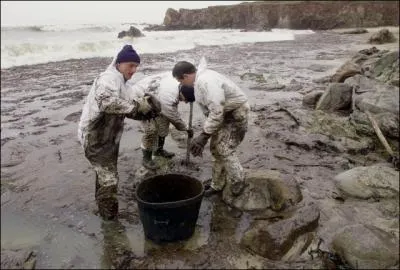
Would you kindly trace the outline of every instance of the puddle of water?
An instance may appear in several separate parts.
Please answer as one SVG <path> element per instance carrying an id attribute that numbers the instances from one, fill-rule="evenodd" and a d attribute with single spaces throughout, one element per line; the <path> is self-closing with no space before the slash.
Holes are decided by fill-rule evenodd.
<path id="1" fill-rule="evenodd" d="M 96 268 L 100 267 L 100 259 L 103 252 L 99 246 L 99 241 L 90 237 L 84 233 L 60 224 L 53 224 L 49 226 L 47 222 L 34 217 L 26 217 L 26 215 L 19 214 L 14 211 L 9 211 L 3 208 L 1 212 L 1 245 L 2 249 L 20 249 L 24 248 L 37 251 L 37 259 L 36 268 L 68 268 L 72 267 L 85 268 Z"/>
<path id="2" fill-rule="evenodd" d="M 30 222 L 24 218 L 15 214 L 6 212 L 2 208 L 1 215 L 1 245 L 2 249 L 18 249 L 27 248 L 35 246 L 38 246 L 47 233 L 45 228 L 41 228 L 37 227 Z"/>
<path id="3" fill-rule="evenodd" d="M 210 226 L 212 214 L 212 205 L 210 201 L 205 199 L 203 199 L 202 203 L 200 208 L 199 217 L 197 221 L 197 225 L 195 229 L 194 235 L 189 239 L 185 242 L 184 248 L 188 250 L 194 250 L 199 248 L 207 244 L 209 239 L 210 233 Z"/>
<path id="4" fill-rule="evenodd" d="M 237 243 L 240 243 L 241 238 L 242 238 L 244 233 L 249 227 L 252 221 L 252 218 L 250 214 L 245 212 L 244 212 L 241 217 L 240 221 L 238 223 L 235 233 L 235 238 Z"/>

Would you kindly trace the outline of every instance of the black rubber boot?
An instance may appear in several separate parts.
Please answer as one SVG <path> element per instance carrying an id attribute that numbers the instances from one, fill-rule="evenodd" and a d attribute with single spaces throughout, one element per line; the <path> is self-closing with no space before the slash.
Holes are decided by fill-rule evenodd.
<path id="1" fill-rule="evenodd" d="M 158 140 L 158 147 L 154 154 L 155 156 L 159 156 L 170 159 L 171 158 L 175 156 L 175 153 L 169 152 L 163 149 L 165 141 L 165 137 L 159 137 Z"/>
<path id="2" fill-rule="evenodd" d="M 142 165 L 146 168 L 150 170 L 155 170 L 157 169 L 157 165 L 152 159 L 152 151 L 150 150 L 142 149 L 143 155 Z"/>

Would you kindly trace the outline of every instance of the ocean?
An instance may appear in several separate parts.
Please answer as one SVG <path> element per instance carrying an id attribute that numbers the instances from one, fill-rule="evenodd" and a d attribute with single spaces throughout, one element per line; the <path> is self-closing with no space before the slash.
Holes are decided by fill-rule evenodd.
<path id="1" fill-rule="evenodd" d="M 204 45 L 221 45 L 240 43 L 267 42 L 273 41 L 292 40 L 298 35 L 313 34 L 312 30 L 273 29 L 269 32 L 242 32 L 238 29 L 181 30 L 177 31 L 142 31 L 148 24 L 128 23 L 122 24 L 75 24 L 14 27 L 10 26 L 1 27 L 1 69 L 15 66 L 28 65 L 72 59 L 78 59 L 96 57 L 113 57 L 124 44 L 132 44 L 139 54 L 148 53 L 166 53 L 190 49 Z M 128 30 L 131 25 L 141 30 L 146 37 L 117 39 L 118 33 L 123 30 Z"/>

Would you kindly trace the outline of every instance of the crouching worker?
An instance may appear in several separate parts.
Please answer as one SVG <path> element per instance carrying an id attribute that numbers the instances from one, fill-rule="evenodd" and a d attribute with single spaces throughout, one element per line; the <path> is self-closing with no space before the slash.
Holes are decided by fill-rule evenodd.
<path id="1" fill-rule="evenodd" d="M 140 59 L 138 55 L 131 45 L 125 45 L 106 70 L 95 79 L 84 104 L 78 130 L 78 137 L 84 149 L 85 156 L 90 162 L 93 167 L 96 174 L 95 192 L 95 196 L 100 215 L 105 219 L 113 219 L 117 216 L 118 210 L 117 190 L 118 182 L 118 177 L 117 164 L 120 140 L 123 130 L 125 117 L 133 119 L 147 117 L 149 118 L 154 117 L 160 112 L 160 105 L 158 101 L 155 97 L 150 95 L 134 101 L 128 101 L 128 89 L 125 83 L 132 77 L 140 63 Z"/>
<path id="2" fill-rule="evenodd" d="M 232 195 L 237 196 L 242 192 L 245 186 L 244 179 L 244 171 L 237 156 L 236 149 L 242 141 L 247 131 L 249 112 L 248 98 L 236 84 L 226 77 L 206 67 L 206 62 L 203 57 L 199 65 L 198 69 L 191 63 L 184 61 L 178 62 L 174 67 L 172 73 L 175 78 L 183 85 L 190 86 L 194 86 L 194 90 L 184 92 L 185 98 L 193 98 L 193 95 L 207 118 L 203 125 L 203 130 L 201 134 L 193 139 L 190 146 L 190 152 L 195 156 L 201 156 L 207 142 L 211 137 L 210 150 L 213 158 L 212 177 L 211 186 L 206 186 L 205 197 L 222 191 L 228 182 Z"/>
<path id="3" fill-rule="evenodd" d="M 165 139 L 169 132 L 169 127 L 171 123 L 178 131 L 186 131 L 191 138 L 193 135 L 193 131 L 188 129 L 188 127 L 182 119 L 178 110 L 179 101 L 183 99 L 180 93 L 182 87 L 172 76 L 170 72 L 165 72 L 158 74 L 149 76 L 137 82 L 133 86 L 135 98 L 143 97 L 146 94 L 151 94 L 157 97 L 161 105 L 161 111 L 160 115 L 150 121 L 146 120 L 142 121 L 144 132 L 142 139 L 141 147 L 143 152 L 143 159 L 142 164 L 146 169 L 154 170 L 158 167 L 151 157 L 155 156 L 159 156 L 170 159 L 175 156 L 175 154 L 164 149 Z"/>

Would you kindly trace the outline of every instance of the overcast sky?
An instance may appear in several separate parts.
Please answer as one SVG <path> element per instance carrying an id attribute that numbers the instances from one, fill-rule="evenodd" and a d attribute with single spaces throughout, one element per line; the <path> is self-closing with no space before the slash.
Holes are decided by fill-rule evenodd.
<path id="1" fill-rule="evenodd" d="M 162 23 L 166 10 L 170 7 L 175 9 L 184 8 L 192 9 L 199 8 L 204 8 L 208 6 L 237 4 L 245 1 L 97 1 L 99 2 L 87 1 L 1 1 L 1 26 L 30 25 L 64 24 L 87 23 L 118 23 L 129 22 Z"/>

